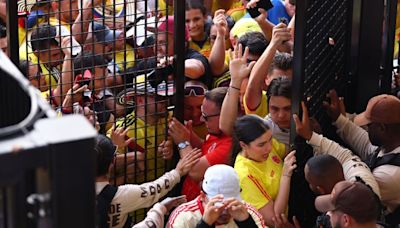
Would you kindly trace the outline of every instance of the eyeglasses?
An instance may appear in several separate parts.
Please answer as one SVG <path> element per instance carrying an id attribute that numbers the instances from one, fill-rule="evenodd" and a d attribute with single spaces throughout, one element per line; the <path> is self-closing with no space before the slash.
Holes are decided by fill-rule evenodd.
<path id="1" fill-rule="evenodd" d="M 193 85 L 191 86 L 186 86 L 185 89 L 185 96 L 204 96 L 207 90 L 204 88 L 200 86 Z"/>
<path id="2" fill-rule="evenodd" d="M 220 115 L 220 113 L 211 115 L 207 115 L 202 112 L 201 115 L 202 113 L 202 119 L 203 117 L 205 121 L 209 121 L 207 120 L 211 117 L 215 117 Z"/>

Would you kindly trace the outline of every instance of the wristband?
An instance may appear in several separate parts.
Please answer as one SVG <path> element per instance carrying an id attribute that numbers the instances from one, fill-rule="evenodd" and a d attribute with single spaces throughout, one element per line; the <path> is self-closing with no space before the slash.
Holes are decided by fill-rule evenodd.
<path id="1" fill-rule="evenodd" d="M 233 85 L 228 86 L 233 89 L 237 89 L 236 90 L 240 91 L 240 88 L 232 86 Z"/>

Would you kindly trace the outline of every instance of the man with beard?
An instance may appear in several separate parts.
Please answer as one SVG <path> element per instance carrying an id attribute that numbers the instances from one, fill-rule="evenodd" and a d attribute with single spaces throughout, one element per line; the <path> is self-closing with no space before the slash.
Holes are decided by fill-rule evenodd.
<path id="1" fill-rule="evenodd" d="M 187 196 L 187 200 L 192 200 L 200 194 L 200 186 L 199 184 L 203 179 L 205 171 L 211 166 L 218 164 L 226 164 L 229 162 L 231 145 L 231 137 L 224 134 L 219 128 L 220 114 L 223 101 L 227 92 L 227 88 L 219 87 L 207 92 L 206 93 L 201 108 L 201 121 L 203 121 L 207 127 L 208 133 L 206 140 L 203 141 L 191 136 L 194 134 L 190 125 L 185 126 L 174 118 L 170 123 L 168 134 L 172 137 L 175 144 L 178 145 L 180 156 L 183 157 L 194 148 L 201 148 L 203 156 L 202 156 L 197 164 L 193 166 L 183 184 L 182 190 L 182 194 Z"/>
<path id="2" fill-rule="evenodd" d="M 331 219 L 331 226 L 334 228 L 354 228 L 358 227 L 369 228 L 373 228 L 377 227 L 377 221 L 380 211 L 380 202 L 371 189 L 365 185 L 359 182 L 342 181 L 337 183 L 330 194 L 317 197 L 315 203 L 316 208 L 321 212 L 327 212 Z"/>
<path id="3" fill-rule="evenodd" d="M 383 94 L 373 97 L 369 101 L 365 111 L 356 117 L 354 121 L 360 125 L 368 127 L 368 131 L 358 126 L 341 114 L 339 107 L 339 99 L 335 91 L 331 90 L 328 95 L 331 104 L 323 103 L 338 130 L 337 131 L 338 135 L 351 147 L 353 152 L 360 156 L 362 160 L 369 164 L 371 170 L 380 188 L 382 202 L 387 208 L 389 212 L 399 211 L 400 199 L 400 166 L 394 162 L 398 160 L 400 152 L 400 100 L 395 96 Z"/>

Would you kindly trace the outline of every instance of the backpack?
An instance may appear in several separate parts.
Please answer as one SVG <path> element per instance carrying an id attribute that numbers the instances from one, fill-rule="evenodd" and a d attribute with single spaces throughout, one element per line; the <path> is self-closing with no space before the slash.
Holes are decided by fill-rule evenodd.
<path id="1" fill-rule="evenodd" d="M 378 148 L 370 159 L 369 166 L 372 172 L 375 168 L 376 168 L 383 165 L 392 165 L 400 167 L 400 155 L 399 153 L 395 154 L 388 154 L 378 158 L 378 152 L 381 148 Z M 385 223 L 389 225 L 384 227 L 397 227 L 400 223 L 400 206 L 398 206 L 394 212 L 385 215 Z"/>
<path id="2" fill-rule="evenodd" d="M 109 228 L 108 219 L 108 211 L 110 207 L 112 201 L 118 189 L 118 187 L 113 186 L 109 184 L 107 184 L 97 196 L 96 202 L 97 216 L 97 228 Z M 128 216 L 128 218 L 124 226 L 124 228 L 130 228 L 131 226 L 131 221 L 132 221 L 130 216 Z"/>

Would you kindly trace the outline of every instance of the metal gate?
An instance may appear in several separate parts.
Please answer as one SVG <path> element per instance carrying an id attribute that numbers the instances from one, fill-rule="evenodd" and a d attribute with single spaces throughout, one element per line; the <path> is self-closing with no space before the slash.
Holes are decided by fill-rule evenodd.
<path id="1" fill-rule="evenodd" d="M 170 75 L 184 75 L 185 38 L 183 33 L 176 32 L 173 40 L 160 41 L 159 37 L 169 32 L 168 19 L 174 17 L 175 31 L 185 31 L 184 6 L 180 1 L 174 0 L 175 8 L 158 0 L 37 0 L 7 0 L 9 51 L 9 57 L 30 80 L 36 80 L 43 96 L 60 116 L 76 113 L 85 115 L 102 134 L 111 135 L 113 127 L 129 128 L 127 137 L 135 139 L 125 148 L 120 148 L 118 156 L 114 164 L 113 177 L 114 184 L 141 183 L 154 180 L 173 167 L 178 158 L 174 157 L 170 160 L 165 160 L 158 152 L 158 145 L 167 138 L 166 131 L 169 119 L 173 114 L 178 120 L 183 120 L 183 77 L 170 78 Z M 145 217 L 146 209 L 133 213 L 133 222 L 136 223 Z M 64 105 L 67 92 L 72 93 L 78 91 L 83 95 L 71 96 L 70 103 Z M 166 59 L 174 56 L 174 61 L 164 66 L 157 65 L 160 59 Z M 161 53 L 162 46 L 167 47 L 172 43 L 174 44 L 174 54 L 167 48 Z M 3 191 L 1 199 L 7 198 L 7 194 Z M 60 89 L 63 93 L 55 93 L 56 89 Z M 166 23 L 161 31 L 160 27 L 162 23 Z M 71 66 L 64 66 L 69 61 Z M 159 95 L 163 91 L 168 94 Z M 175 96 L 171 93 L 175 89 Z M 159 96 L 166 97 L 159 100 Z"/>
<path id="2" fill-rule="evenodd" d="M 344 97 L 348 112 L 362 111 L 370 97 L 380 92 L 389 92 L 391 78 L 395 23 L 394 19 L 396 14 L 396 1 L 388 1 L 386 11 L 384 11 L 384 1 L 338 0 L 331 1 L 323 0 L 296 1 L 296 19 L 295 32 L 292 104 L 292 113 L 301 113 L 300 101 L 305 101 L 310 113 L 320 124 L 324 135 L 337 141 L 341 142 L 337 136 L 329 118 L 322 107 L 322 102 L 326 100 L 326 95 L 330 89 L 336 89 L 339 95 Z M 304 167 L 306 162 L 312 155 L 312 151 L 303 140 L 296 137 L 295 125 L 292 120 L 291 127 L 291 136 L 290 143 L 297 151 L 297 158 L 298 169 L 292 182 L 290 203 L 293 207 L 289 206 L 290 214 L 303 218 L 302 224 L 311 228 L 315 221 L 316 212 L 312 203 L 315 196 L 311 192 L 304 178 Z M 381 30 L 384 23 L 385 32 Z M 386 19 L 383 24 L 384 14 Z"/>

